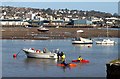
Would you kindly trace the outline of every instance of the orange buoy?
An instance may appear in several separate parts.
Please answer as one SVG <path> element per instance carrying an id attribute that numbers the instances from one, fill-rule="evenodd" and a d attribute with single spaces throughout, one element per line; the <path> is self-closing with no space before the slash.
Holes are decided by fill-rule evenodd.
<path id="1" fill-rule="evenodd" d="M 30 49 L 34 50 L 36 49 L 32 48 Z"/>
<path id="2" fill-rule="evenodd" d="M 17 54 L 13 54 L 14 59 L 16 56 L 17 58 Z"/>

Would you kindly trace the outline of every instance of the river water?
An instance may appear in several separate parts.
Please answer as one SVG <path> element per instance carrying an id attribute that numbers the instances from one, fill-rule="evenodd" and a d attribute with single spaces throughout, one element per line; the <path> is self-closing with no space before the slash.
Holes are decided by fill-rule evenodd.
<path id="1" fill-rule="evenodd" d="M 88 46 L 88 45 L 72 45 L 70 39 L 67 39 L 63 40 L 1 40 L 2 42 L 2 76 L 5 77 L 106 77 L 106 63 L 107 63 L 112 60 L 117 58 L 118 56 L 118 43 L 114 45 L 98 45 L 94 43 L 94 44 Z M 52 51 L 51 50 L 59 48 L 61 52 L 62 51 L 65 52 L 66 56 L 66 60 L 69 64 L 70 63 L 72 59 L 78 59 L 76 58 L 80 55 L 85 59 L 89 60 L 91 62 L 89 63 L 84 64 L 80 63 L 76 63 L 77 65 L 77 67 L 73 68 L 66 68 L 58 67 L 57 64 L 57 60 L 41 59 L 27 58 L 23 51 L 22 50 L 15 60 L 13 57 L 13 53 L 17 53 L 23 48 L 30 48 L 32 47 L 36 49 L 41 49 L 41 50 L 45 47 L 49 49 L 48 50 Z M 111 38 L 116 41 L 120 40 L 120 39 L 116 38 Z M 96 39 L 95 37 L 94 39 Z"/>

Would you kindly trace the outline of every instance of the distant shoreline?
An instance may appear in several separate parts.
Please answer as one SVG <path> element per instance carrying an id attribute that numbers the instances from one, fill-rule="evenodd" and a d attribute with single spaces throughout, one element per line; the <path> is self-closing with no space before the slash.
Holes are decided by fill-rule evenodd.
<path id="1" fill-rule="evenodd" d="M 19 27 L 2 27 L 2 38 L 0 38 L 1 39 L 9 39 L 13 40 L 16 39 L 20 39 L 27 40 L 25 39 L 32 40 L 42 40 L 57 39 L 64 39 L 78 37 L 80 36 L 86 38 L 102 37 L 106 37 L 107 35 L 107 34 L 106 30 L 100 29 L 101 28 L 96 29 L 84 28 L 47 28 L 50 30 L 47 32 L 39 32 L 36 27 L 31 28 Z M 108 35 L 109 33 L 109 37 L 115 37 L 120 38 L 119 31 L 120 33 L 120 30 L 109 30 L 108 33 L 109 31 Z M 85 32 L 81 33 L 77 33 L 76 31 L 78 30 L 82 30 Z"/>

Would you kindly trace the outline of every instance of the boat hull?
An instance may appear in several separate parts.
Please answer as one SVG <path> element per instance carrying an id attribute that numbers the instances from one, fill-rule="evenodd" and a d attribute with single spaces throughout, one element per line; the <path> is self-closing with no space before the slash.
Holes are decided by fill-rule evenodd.
<path id="1" fill-rule="evenodd" d="M 114 42 L 103 42 L 97 41 L 96 44 L 114 44 Z"/>
<path id="2" fill-rule="evenodd" d="M 80 37 L 78 38 L 77 38 L 73 40 L 72 39 L 72 44 L 93 44 L 93 41 L 89 39 L 85 39 L 85 38 Z"/>
<path id="3" fill-rule="evenodd" d="M 35 58 L 48 59 L 57 59 L 57 55 L 58 54 L 49 52 L 47 53 L 36 53 L 35 51 L 27 49 L 23 49 L 23 50 L 28 58 Z"/>
<path id="4" fill-rule="evenodd" d="M 93 44 L 92 40 L 91 42 L 87 42 L 79 41 L 72 41 L 72 44 Z"/>
<path id="5" fill-rule="evenodd" d="M 115 44 L 115 41 L 112 41 L 108 39 L 109 40 L 105 39 L 102 41 L 96 41 L 96 44 Z"/>
<path id="6" fill-rule="evenodd" d="M 41 32 L 46 32 L 50 30 L 45 29 L 47 30 L 36 29 Z"/>

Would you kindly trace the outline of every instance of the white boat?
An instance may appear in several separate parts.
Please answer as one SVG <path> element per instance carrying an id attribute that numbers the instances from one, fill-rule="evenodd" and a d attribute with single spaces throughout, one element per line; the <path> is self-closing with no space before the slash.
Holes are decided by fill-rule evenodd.
<path id="1" fill-rule="evenodd" d="M 95 44 L 115 44 L 115 41 L 108 39 L 103 39 L 95 42 L 97 43 Z"/>
<path id="2" fill-rule="evenodd" d="M 30 58 L 35 58 L 48 59 L 57 59 L 57 54 L 55 53 L 50 52 L 46 51 L 45 54 L 43 51 L 37 50 L 30 48 L 28 49 L 23 49 L 23 50 L 29 59 Z"/>
<path id="3" fill-rule="evenodd" d="M 78 38 L 76 38 L 72 40 L 72 44 L 92 44 L 94 42 L 90 39 L 88 39 L 80 37 Z"/>
<path id="4" fill-rule="evenodd" d="M 37 29 L 37 30 L 42 32 L 46 32 L 50 30 L 42 26 Z"/>
<path id="5" fill-rule="evenodd" d="M 110 39 L 108 39 L 108 25 L 107 28 L 107 38 L 106 39 L 102 39 L 102 40 L 95 41 L 97 45 L 98 44 L 115 44 L 116 42 Z"/>

